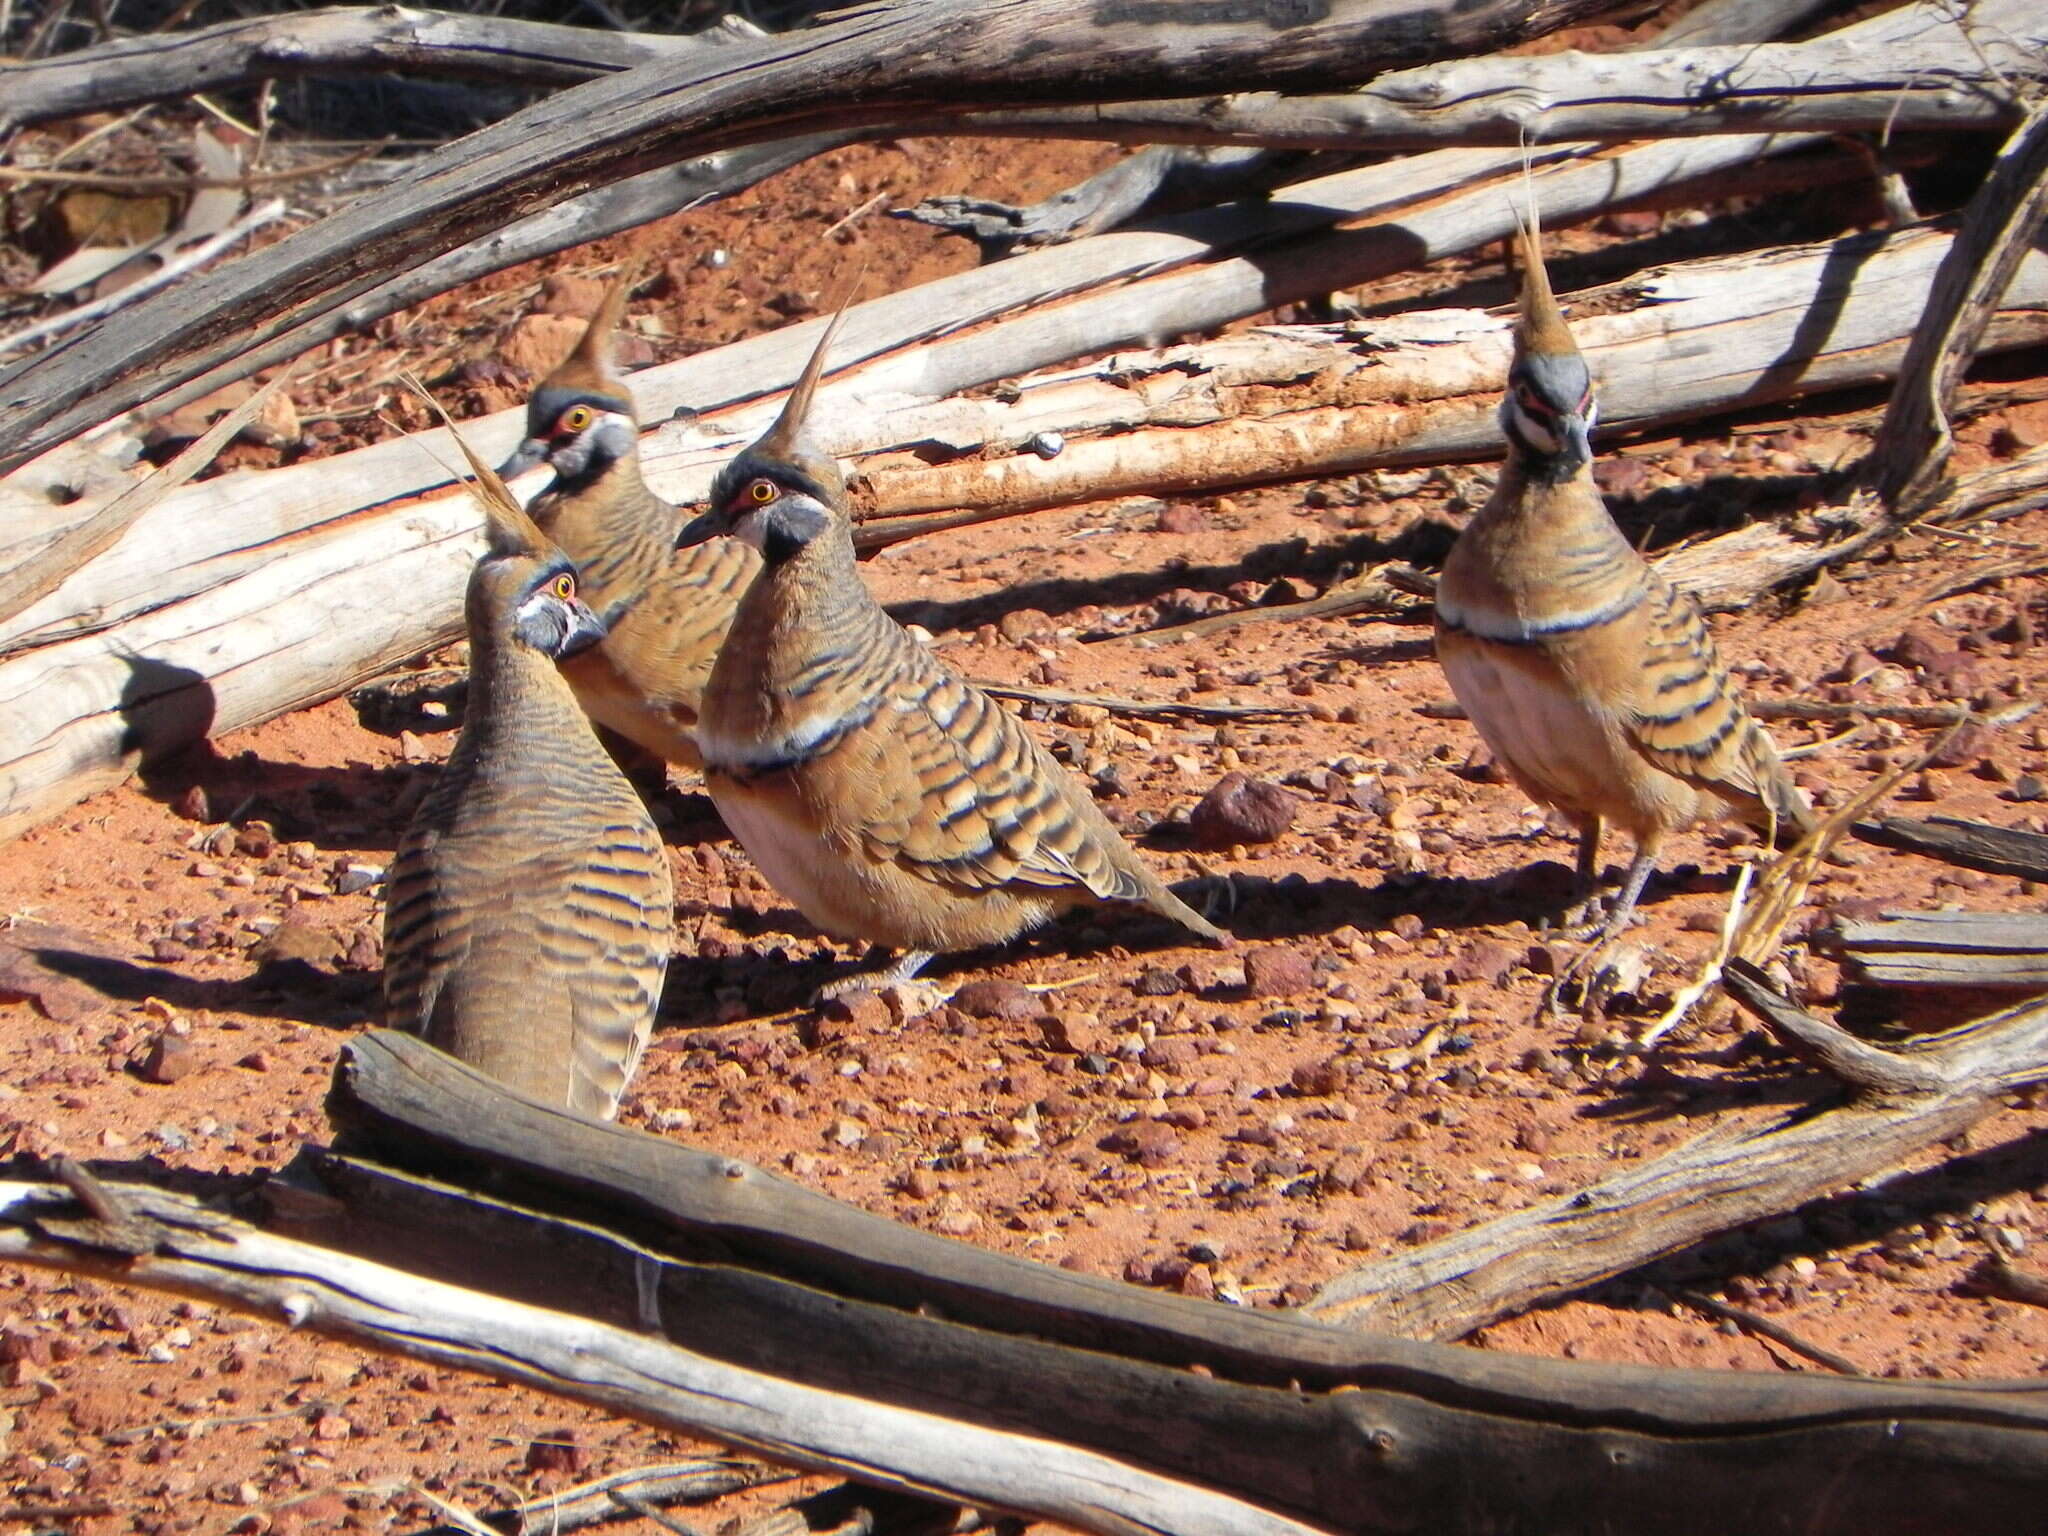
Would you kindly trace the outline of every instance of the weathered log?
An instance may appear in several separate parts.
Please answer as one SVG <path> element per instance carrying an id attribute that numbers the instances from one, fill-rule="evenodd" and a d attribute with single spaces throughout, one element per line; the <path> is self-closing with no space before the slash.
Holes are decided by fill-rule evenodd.
<path id="1" fill-rule="evenodd" d="M 1851 829 L 1858 838 L 1877 845 L 1921 854 L 1974 870 L 2048 882 L 2048 836 L 1957 818 L 1936 817 L 1923 820 L 1888 818 L 1856 823 Z"/>
<path id="2" fill-rule="evenodd" d="M 545 87 L 571 85 L 652 62 L 681 58 L 730 36 L 715 30 L 698 37 L 634 33 L 390 6 L 336 6 L 323 9 L 237 19 L 183 33 L 148 32 L 47 58 L 0 61 L 0 136 L 28 124 L 69 116 L 122 111 L 151 102 L 281 80 L 387 72 Z"/>
<path id="3" fill-rule="evenodd" d="M 1342 96 L 1245 93 L 1190 102 L 1128 103 L 973 116 L 962 129 L 1039 137 L 1139 137 L 1160 143 L 1229 144 L 1299 150 L 1379 150 L 1635 139 L 1742 132 L 1866 132 L 2009 129 L 2024 111 L 2012 80 L 2029 78 L 2048 30 L 2038 18 L 2018 36 L 1988 42 L 2000 61 L 1990 68 L 1946 8 L 1926 4 L 1911 9 L 1918 29 L 1891 45 L 1873 49 L 1838 35 L 1800 43 L 1688 48 L 1592 55 L 1570 52 L 1537 57 L 1485 57 L 1394 72 Z"/>
<path id="4" fill-rule="evenodd" d="M 9 835 L 123 776 L 137 761 L 341 691 L 453 635 L 474 513 L 460 497 L 422 502 L 371 518 L 336 516 L 375 491 L 377 468 L 408 459 L 432 471 L 431 435 L 264 476 L 226 477 L 164 499 L 117 546 L 1 631 L 0 699 L 10 706 L 0 757 L 11 769 L 0 832 Z M 876 466 L 870 477 L 878 515 L 859 532 L 867 546 L 990 515 L 1137 490 L 1214 490 L 1226 485 L 1497 452 L 1494 406 L 1508 354 L 1505 321 L 1475 311 L 1432 312 L 1328 330 L 1285 327 L 1021 383 L 1013 398 L 928 404 L 932 391 L 1001 370 L 1003 327 L 885 359 L 826 389 L 836 449 L 898 455 L 937 444 L 987 456 L 909 470 Z M 1601 384 L 1604 419 L 1627 428 L 1885 376 L 1947 238 L 1926 228 L 1789 251 L 1658 269 L 1602 293 L 1622 311 L 1588 318 L 1578 328 Z M 1718 607 L 1843 554 L 1821 531 L 1753 527 L 1677 554 L 1667 567 Z M 652 483 L 679 501 L 701 496 L 718 466 L 779 404 L 757 401 L 649 436 L 643 450 Z M 1991 338 L 1999 346 L 2048 337 L 2048 257 L 2023 266 Z M 750 342 L 691 360 L 733 383 Z M 1053 427 L 1076 435 L 1051 461 L 1013 450 Z M 1669 376 L 1673 352 L 1715 356 L 1716 368 Z M 489 453 L 508 451 L 515 422 L 475 433 Z M 1622 161 L 1556 170 L 1567 190 Z M 1816 305 L 1833 316 L 1825 337 L 1809 334 Z M 1435 205 L 1449 220 L 1476 195 Z"/>
<path id="5" fill-rule="evenodd" d="M 1616 0 L 1378 0 L 1328 0 L 1319 6 L 1158 12 L 1077 0 L 905 0 L 855 10 L 817 28 L 653 63 L 567 89 L 424 158 L 410 174 L 283 241 L 123 311 L 119 318 L 0 373 L 0 467 L 11 467 L 306 320 L 349 303 L 390 275 L 606 180 L 762 139 L 988 108 L 1225 90 L 1253 78 L 1277 88 L 1346 86 L 1387 68 L 1491 49 L 1610 10 Z"/>
<path id="6" fill-rule="evenodd" d="M 1159 230 L 1089 240 L 890 296 L 853 309 L 834 355 L 855 362 L 914 347 L 884 374 L 863 376 L 864 393 L 898 392 L 904 402 L 936 399 L 1088 352 L 1224 323 L 1271 305 L 1388 274 L 1415 260 L 1467 250 L 1507 232 L 1509 202 L 1492 191 L 1434 201 L 1487 178 L 1521 169 L 1520 155 L 1449 151 L 1301 183 L 1257 208 L 1207 212 L 1164 224 Z M 431 432 L 412 445 L 387 443 L 351 456 L 213 492 L 243 499 L 225 542 L 202 531 L 197 549 L 183 530 L 176 543 L 195 567 L 246 544 L 244 517 L 283 537 L 443 486 L 456 455 L 447 439 Z M 771 393 L 793 382 L 817 337 L 818 320 L 634 376 L 641 417 L 651 422 L 681 411 L 715 414 L 756 393 Z M 1542 215 L 1552 225 L 1609 207 L 1623 193 L 1668 191 L 1700 173 L 1811 142 L 1797 137 L 1659 152 L 1621 172 L 1536 179 Z M 1412 202 L 1426 205 L 1381 241 L 1314 238 L 1336 222 L 1379 219 Z M 465 429 L 491 456 L 510 450 L 524 416 L 514 410 L 471 423 Z M 0 530 L 0 564 L 9 538 L 45 539 L 82 513 L 52 507 Z M 1104 302 L 1034 310 L 940 345 L 917 346 L 1050 299 L 1115 286 Z M 2022 22 L 2027 0 L 1984 0 L 1975 19 L 1986 27 Z M 1859 43 L 1882 46 L 1901 23 L 1897 12 L 1846 29 Z M 147 598 L 156 604 L 198 591 L 171 573 Z M 129 597 L 84 603 L 93 624 L 111 623 Z M 1196 268 L 1189 264 L 1241 245 L 1260 253 L 1252 259 Z M 210 512 L 193 506 L 180 530 L 212 523 Z M 1540 166 L 1582 154 L 1581 149 L 1539 153 Z M 693 491 L 681 477 L 669 493 L 686 499 Z M 659 438 L 648 444 L 650 457 L 664 452 Z M 1313 241 L 1289 254 L 1288 241 Z"/>
<path id="7" fill-rule="evenodd" d="M 1882 1049 L 1800 1009 L 1773 990 L 1760 971 L 1737 959 L 1724 971 L 1724 986 L 1792 1051 L 1840 1081 L 1847 1093 L 1823 1110 L 1807 1104 L 1765 1121 L 1723 1123 L 1673 1151 L 1559 1200 L 1546 1201 L 1414 1250 L 1387 1257 L 1328 1282 L 1303 1310 L 1319 1320 L 1427 1338 L 1453 1338 L 1536 1302 L 1627 1271 L 1718 1232 L 1793 1208 L 1808 1198 L 1891 1168 L 1916 1150 L 1955 1135 L 1997 1108 L 2007 1093 L 2048 1079 L 2048 1004 L 2033 1002 L 1898 1049 Z"/>
<path id="8" fill-rule="evenodd" d="M 1881 985 L 1969 987 L 2031 991 L 2048 990 L 2048 913 L 1930 912 L 1889 914 L 1876 919 L 1843 919 L 1824 935 L 1825 948 L 1846 958 L 1860 978 Z"/>
<path id="9" fill-rule="evenodd" d="M 806 1465 L 848 1468 L 864 1479 L 1114 1532 L 1406 1530 L 1418 1514 L 1447 1532 L 1577 1528 L 1602 1522 L 1648 1536 L 1786 1527 L 1824 1536 L 1930 1536 L 1967 1517 L 2017 1525 L 2048 1488 L 2048 1399 L 2023 1387 L 1659 1370 L 1528 1359 L 1369 1336 L 1152 1293 L 969 1249 L 851 1210 L 741 1164 L 520 1100 L 414 1041 L 376 1033 L 350 1046 L 338 1091 L 357 1151 L 313 1156 L 303 1174 L 270 1184 L 272 1215 L 259 1226 L 139 1185 L 80 1180 L 84 1212 L 31 1185 L 0 1188 L 0 1256 L 198 1294 L 352 1340 L 510 1378 Z M 1130 1318 L 1159 1319 L 1182 1364 L 1113 1351 Z M 971 1293 L 947 1284 L 965 1265 L 984 1279 Z M 1106 1334 L 1093 1313 L 1127 1320 Z M 1859 1477 L 1830 1476 L 1853 1458 Z"/>
<path id="10" fill-rule="evenodd" d="M 1217 349 L 1215 367 L 1195 372 L 1203 349 L 1172 349 L 1152 360 L 1113 359 L 1100 385 L 1129 393 L 1110 435 L 1076 440 L 1074 429 L 1095 424 L 1077 412 L 1059 455 L 986 456 L 986 449 L 1029 440 L 1012 429 L 983 434 L 983 457 L 932 467 L 875 470 L 869 475 L 874 511 L 863 530 L 872 538 L 890 517 L 950 508 L 1000 515 L 1138 492 L 1184 494 L 1404 463 L 1435 463 L 1499 452 L 1494 410 L 1505 366 L 1505 321 L 1474 312 L 1428 312 L 1360 325 L 1367 348 L 1434 349 L 1434 365 L 1381 369 L 1373 353 L 1346 362 L 1330 357 L 1329 342 L 1345 328 L 1274 329 Z M 1574 326 L 1594 369 L 1609 430 L 1633 430 L 1801 393 L 1880 381 L 1896 368 L 1910 332 L 1910 313 L 1899 308 L 1908 287 L 1922 291 L 1947 238 L 1925 227 L 1899 236 L 1880 235 L 1654 270 L 1579 297 L 1596 314 Z M 2048 258 L 2036 254 L 2007 294 L 2005 340 L 2019 346 L 2048 335 Z M 1233 391 L 1270 390 L 1291 368 L 1309 383 L 1281 394 L 1264 412 L 1231 409 Z M 987 415 L 1040 413 L 1047 428 L 1057 414 L 1021 400 L 991 406 Z M 1832 316 L 1825 336 L 1801 343 L 1817 309 Z M 1713 369 L 1680 369 L 1674 358 L 1714 357 Z M 1617 162 L 1552 173 L 1561 181 Z"/>
<path id="11" fill-rule="evenodd" d="M 169 408 L 489 271 L 637 225 L 697 202 L 723 197 L 816 153 L 877 134 L 939 131 L 1131 138 L 1145 134 L 1145 127 L 1107 122 L 1089 135 L 1084 120 L 1064 125 L 1030 112 L 897 122 L 875 128 L 847 128 L 712 153 L 553 202 L 543 211 L 401 272 L 351 301 L 279 330 L 155 396 L 156 409 Z M 282 31 L 285 22 L 225 24 L 220 43 L 255 69 L 272 54 L 299 52 L 304 60 L 318 61 L 324 44 L 337 67 L 400 58 L 416 66 L 430 65 L 444 42 L 461 71 L 475 61 L 474 19 L 429 13 L 356 11 L 334 18 L 323 12 L 308 17 L 309 38 L 302 44 Z M 1808 6 L 1769 10 L 1751 5 L 1708 6 L 1687 14 L 1672 32 L 1673 39 L 1720 44 L 1760 40 L 1796 23 Z M 588 56 L 593 69 L 614 52 L 572 36 L 565 40 L 535 39 L 524 57 L 549 78 L 564 77 Z M 1861 47 L 1882 48 L 1916 20 L 1914 13 L 1896 13 L 1853 28 Z M 1974 17 L 1973 45 L 2002 57 L 2001 17 Z M 71 71 L 55 99 L 82 102 L 78 82 L 94 80 L 93 70 L 72 68 L 84 55 L 53 61 Z M 1419 72 L 1408 74 L 1406 89 L 1423 96 L 1444 94 Z M 364 16 L 374 14 L 385 31 L 363 36 Z M 577 29 L 525 25 L 532 34 L 575 33 Z M 640 38 L 642 46 L 688 43 L 694 40 Z M 1100 189 L 1073 190 L 1092 206 Z M 123 52 L 106 60 L 111 67 L 134 61 Z M 1111 173 L 1121 186 L 1131 173 L 1120 169 Z M 1553 117 L 1550 131 L 1557 137 L 1563 120 Z M 1747 126 L 1769 126 L 1765 116 Z M 1208 102 L 1182 105 L 1207 110 Z"/>
<path id="12" fill-rule="evenodd" d="M 1987 178 L 1964 211 L 1959 236 L 1931 287 L 1925 314 L 1901 370 L 1867 470 L 1870 481 L 1900 524 L 1929 508 L 1944 492 L 1943 476 L 1952 446 L 1948 415 L 1964 375 L 1976 355 L 1987 325 L 2020 262 L 2028 255 L 2048 213 L 2048 103 L 2036 103 L 2007 141 Z"/>
<path id="13" fill-rule="evenodd" d="M 522 1253 L 507 1247 L 489 1264 L 507 1285 L 477 1275 L 474 1288 L 441 1283 L 421 1273 L 265 1232 L 186 1199 L 132 1186 L 107 1187 L 147 1249 L 125 1253 L 53 1218 L 45 1187 L 0 1180 L 0 1258 L 67 1268 L 192 1295 L 368 1347 L 518 1382 L 676 1430 L 706 1435 L 796 1465 L 1044 1517 L 1110 1536 L 1219 1531 L 1245 1536 L 1311 1536 L 1316 1527 L 1056 1442 L 811 1385 L 800 1376 L 766 1373 L 677 1347 L 660 1336 L 662 1318 L 694 1317 L 699 1300 L 673 1290 L 695 1278 L 691 1267 L 666 1263 L 606 1234 L 559 1220 L 540 1227 L 481 1197 L 442 1200 L 430 1240 L 464 1219 L 475 1241 L 527 1241 L 530 1253 L 591 1266 L 592 1277 L 571 1313 L 520 1303 L 520 1275 L 549 1274 L 575 1285 L 572 1270 L 521 1264 Z M 814 1308 L 801 1337 L 821 1348 L 860 1341 Z M 1200 1378 L 1150 1369 L 1166 1390 Z M 801 1288 L 785 1287 L 801 1307 Z"/>

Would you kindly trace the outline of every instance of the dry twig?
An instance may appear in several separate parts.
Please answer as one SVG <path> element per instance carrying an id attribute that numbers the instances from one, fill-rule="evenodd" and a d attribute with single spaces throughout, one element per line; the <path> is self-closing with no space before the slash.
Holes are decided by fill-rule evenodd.
<path id="1" fill-rule="evenodd" d="M 1306 718 L 1312 713 L 1308 707 L 1277 704 L 1230 705 L 1168 700 L 1135 700 L 1056 689 L 974 680 L 975 686 L 995 696 L 1057 706 L 1099 707 L 1113 714 L 1139 718 L 1181 718 L 1258 721 Z"/>
<path id="2" fill-rule="evenodd" d="M 271 199 L 253 209 L 220 232 L 165 259 L 159 269 L 112 293 L 24 327 L 0 339 L 0 354 L 22 350 L 87 322 L 98 320 L 163 288 L 177 278 L 201 266 L 245 236 L 285 215 L 286 205 L 282 199 Z"/>
<path id="3" fill-rule="evenodd" d="M 1845 1357 L 1805 1340 L 1784 1326 L 1762 1316 L 1719 1300 L 1705 1293 L 1694 1290 L 1679 1290 L 1673 1293 L 1680 1302 L 1716 1319 L 1731 1322 L 1745 1331 L 1770 1340 L 1799 1355 L 1842 1375 L 1863 1376 L 1869 1374 Z"/>

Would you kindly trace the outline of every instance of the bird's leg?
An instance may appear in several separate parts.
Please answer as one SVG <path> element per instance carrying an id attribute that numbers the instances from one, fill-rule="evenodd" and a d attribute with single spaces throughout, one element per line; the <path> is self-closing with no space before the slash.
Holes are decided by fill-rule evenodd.
<path id="1" fill-rule="evenodd" d="M 822 985 L 813 996 L 820 1003 L 853 994 L 872 991 L 912 980 L 934 957 L 934 951 L 909 950 L 885 966 L 855 971 Z"/>
<path id="2" fill-rule="evenodd" d="M 1604 942 L 1618 936 L 1629 923 L 1649 877 L 1657 863 L 1658 851 L 1656 839 L 1645 839 L 1637 848 L 1619 892 L 1600 931 L 1599 939 Z"/>
<path id="3" fill-rule="evenodd" d="M 1599 856 L 1604 824 L 1598 814 L 1588 814 L 1579 823 L 1580 839 L 1576 864 L 1573 904 L 1563 916 L 1566 929 L 1587 929 L 1588 937 L 1601 909 L 1597 891 L 1600 868 Z"/>
<path id="4" fill-rule="evenodd" d="M 1645 837 L 1638 845 L 1620 888 L 1612 902 L 1604 921 L 1586 936 L 1586 946 L 1557 974 L 1546 989 L 1539 1017 L 1555 1012 L 1564 991 L 1573 981 L 1599 970 L 1600 957 L 1631 922 L 1636 905 L 1657 862 L 1660 838 Z M 1595 980 L 1587 979 L 1586 995 L 1590 995 Z"/>

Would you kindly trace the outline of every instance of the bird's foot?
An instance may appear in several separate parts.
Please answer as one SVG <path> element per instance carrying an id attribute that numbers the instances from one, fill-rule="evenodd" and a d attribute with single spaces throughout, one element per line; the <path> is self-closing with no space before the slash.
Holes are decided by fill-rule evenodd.
<path id="1" fill-rule="evenodd" d="M 1569 935 L 1582 946 L 1555 974 L 1544 991 L 1537 1017 L 1548 1019 L 1561 1012 L 1569 999 L 1580 1014 L 1594 1013 L 1607 998 L 1630 989 L 1629 973 L 1635 968 L 1630 957 L 1640 953 L 1640 947 L 1622 943 L 1622 935 L 1640 919 L 1634 912 L 1618 912 Z"/>
<path id="2" fill-rule="evenodd" d="M 887 965 L 858 970 L 834 979 L 820 986 L 813 995 L 813 1002 L 817 1004 L 870 992 L 910 981 L 934 956 L 934 952 L 913 950 L 906 952 Z"/>

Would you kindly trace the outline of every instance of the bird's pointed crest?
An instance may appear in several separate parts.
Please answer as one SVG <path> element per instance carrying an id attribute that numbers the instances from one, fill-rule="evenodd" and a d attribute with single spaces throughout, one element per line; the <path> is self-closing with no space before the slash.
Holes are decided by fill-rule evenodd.
<path id="1" fill-rule="evenodd" d="M 623 326 L 629 296 L 644 274 L 644 263 L 631 259 L 622 265 L 571 353 L 546 379 L 543 385 L 622 397 L 626 391 L 618 373 L 614 347 L 614 335 Z"/>
<path id="2" fill-rule="evenodd" d="M 1555 297 L 1543 258 L 1539 216 L 1532 188 L 1528 186 L 1525 165 L 1525 208 L 1516 212 L 1516 251 L 1521 273 L 1519 312 L 1514 335 L 1519 354 L 1576 355 L 1578 350 Z"/>
<path id="3" fill-rule="evenodd" d="M 815 454 L 806 437 L 807 419 L 816 387 L 822 375 L 829 348 L 860 287 L 858 278 L 822 332 L 804 369 L 786 400 L 774 424 L 752 446 L 751 453 L 776 460 L 794 462 L 808 453 Z"/>
<path id="4" fill-rule="evenodd" d="M 405 373 L 405 381 L 438 415 L 472 470 L 471 492 L 485 514 L 488 553 L 498 557 L 522 555 L 541 559 L 554 548 L 551 542 L 525 510 L 496 471 L 475 453 L 440 403 L 415 375 Z"/>

